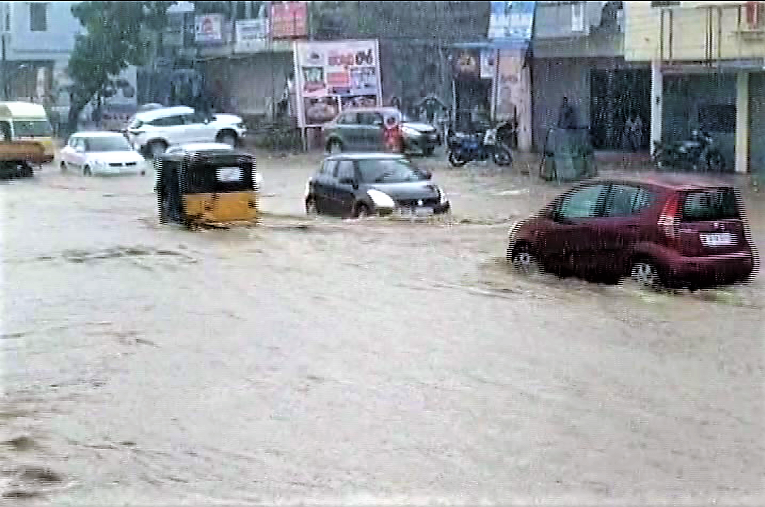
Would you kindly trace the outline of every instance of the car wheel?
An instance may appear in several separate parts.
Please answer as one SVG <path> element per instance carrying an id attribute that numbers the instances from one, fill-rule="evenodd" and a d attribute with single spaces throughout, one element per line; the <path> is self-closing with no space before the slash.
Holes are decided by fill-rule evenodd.
<path id="1" fill-rule="evenodd" d="M 632 263 L 630 274 L 630 279 L 635 283 L 642 288 L 653 289 L 659 289 L 662 285 L 662 281 L 658 270 L 655 264 L 651 261 L 647 259 L 640 259 Z"/>
<path id="2" fill-rule="evenodd" d="M 163 154 L 167 149 L 167 144 L 162 141 L 153 141 L 149 146 L 149 153 L 151 154 L 152 158 L 156 158 Z"/>
<path id="3" fill-rule="evenodd" d="M 360 219 L 368 218 L 368 217 L 372 216 L 371 212 L 369 208 L 366 204 L 360 203 L 362 204 L 357 205 L 355 213 L 355 218 Z"/>
<path id="4" fill-rule="evenodd" d="M 525 275 L 531 275 L 539 273 L 541 269 L 539 261 L 528 243 L 522 243 L 515 246 L 510 256 L 510 261 L 513 267 L 519 272 Z"/>
<path id="5" fill-rule="evenodd" d="M 86 176 L 92 176 L 92 171 L 90 167 L 88 166 L 84 166 L 83 171 L 83 175 Z"/>
<path id="6" fill-rule="evenodd" d="M 329 143 L 327 152 L 328 151 L 331 155 L 342 153 L 343 151 L 343 147 L 341 142 L 334 140 Z"/>
<path id="7" fill-rule="evenodd" d="M 307 199 L 305 205 L 306 210 L 306 214 L 311 217 L 315 217 L 318 216 L 318 208 L 315 200 L 312 196 L 311 198 Z"/>
<path id="8" fill-rule="evenodd" d="M 468 161 L 462 158 L 462 156 L 453 151 L 450 151 L 448 157 L 450 164 L 455 167 L 461 167 L 465 165 Z"/>
<path id="9" fill-rule="evenodd" d="M 237 141 L 237 136 L 230 132 L 225 132 L 218 135 L 218 141 L 224 144 L 231 146 L 232 148 L 236 147 Z"/>
<path id="10" fill-rule="evenodd" d="M 66 173 L 68 168 L 67 167 L 66 163 L 63 160 L 60 165 L 61 173 Z"/>

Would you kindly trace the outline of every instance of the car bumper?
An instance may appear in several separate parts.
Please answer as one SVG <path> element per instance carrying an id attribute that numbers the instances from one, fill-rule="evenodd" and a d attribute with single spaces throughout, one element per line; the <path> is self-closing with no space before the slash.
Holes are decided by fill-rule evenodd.
<path id="1" fill-rule="evenodd" d="M 754 255 L 750 252 L 742 252 L 738 253 L 700 257 L 678 257 L 668 260 L 666 272 L 666 284 L 675 287 L 707 287 L 727 285 L 748 280 L 754 272 L 756 264 Z"/>
<path id="2" fill-rule="evenodd" d="M 404 136 L 404 141 L 407 148 L 424 152 L 425 151 L 431 151 L 441 144 L 438 134 L 434 134 L 432 135 L 426 135 L 415 137 Z"/>
<path id="3" fill-rule="evenodd" d="M 106 176 L 111 175 L 123 175 L 138 174 L 147 170 L 146 163 L 139 163 L 134 166 L 125 166 L 117 167 L 107 166 L 105 167 L 101 166 L 93 167 L 91 172 L 95 175 L 102 175 Z"/>
<path id="4" fill-rule="evenodd" d="M 447 213 L 451 210 L 450 201 L 445 203 L 440 203 L 436 205 L 412 206 L 407 206 L 397 205 L 393 208 L 382 208 L 378 207 L 376 210 L 378 214 L 385 216 L 389 215 L 406 217 L 427 216 L 438 215 Z"/>

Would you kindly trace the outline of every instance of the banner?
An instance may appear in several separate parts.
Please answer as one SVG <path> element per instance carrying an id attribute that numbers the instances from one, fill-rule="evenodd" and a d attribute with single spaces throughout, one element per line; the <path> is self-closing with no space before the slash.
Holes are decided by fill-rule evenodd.
<path id="1" fill-rule="evenodd" d="M 261 18 L 257 19 L 240 20 L 236 21 L 236 40 L 234 46 L 234 53 L 243 53 L 261 51 L 267 47 L 269 31 L 269 26 L 268 19 Z"/>
<path id="2" fill-rule="evenodd" d="M 273 39 L 296 38 L 306 37 L 307 33 L 307 21 L 308 11 L 307 2 L 303 1 L 290 1 L 286 2 L 273 2 L 271 5 L 271 35 Z"/>
<path id="3" fill-rule="evenodd" d="M 223 43 L 223 14 L 208 14 L 195 17 L 195 39 L 197 43 L 207 44 L 214 43 Z"/>
<path id="4" fill-rule="evenodd" d="M 532 37 L 536 1 L 492 1 L 489 25 L 488 38 L 508 48 L 516 47 L 525 49 Z"/>
<path id="5" fill-rule="evenodd" d="M 344 109 L 355 107 L 374 107 L 382 104 L 379 58 L 379 48 L 376 40 L 356 41 L 308 42 L 297 42 L 294 54 L 299 126 L 304 127 L 317 127 L 331 120 Z"/>

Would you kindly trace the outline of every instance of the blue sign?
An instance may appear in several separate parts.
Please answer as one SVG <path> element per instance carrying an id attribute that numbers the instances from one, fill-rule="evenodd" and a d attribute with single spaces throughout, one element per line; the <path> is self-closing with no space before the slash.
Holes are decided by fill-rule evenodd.
<path id="1" fill-rule="evenodd" d="M 496 46 L 525 48 L 532 38 L 536 1 L 492 1 L 489 28 L 488 38 L 494 42 Z"/>

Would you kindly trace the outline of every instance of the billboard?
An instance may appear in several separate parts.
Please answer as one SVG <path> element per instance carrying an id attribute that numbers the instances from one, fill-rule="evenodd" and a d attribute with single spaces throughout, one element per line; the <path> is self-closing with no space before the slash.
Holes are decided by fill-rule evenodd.
<path id="1" fill-rule="evenodd" d="M 235 27 L 236 37 L 234 48 L 234 53 L 244 53 L 264 50 L 268 46 L 269 24 L 268 19 L 262 18 L 256 19 L 238 20 Z"/>
<path id="2" fill-rule="evenodd" d="M 223 23 L 224 19 L 222 14 L 207 14 L 205 15 L 199 15 L 195 17 L 195 39 L 197 43 L 206 44 L 218 44 L 223 43 Z"/>
<path id="3" fill-rule="evenodd" d="M 271 7 L 271 35 L 274 39 L 297 38 L 305 37 L 307 34 L 307 25 L 308 9 L 307 2 L 303 1 L 289 1 L 285 2 L 272 2 Z"/>
<path id="4" fill-rule="evenodd" d="M 379 46 L 377 40 L 348 40 L 327 42 L 296 42 L 294 51 L 298 118 L 300 127 L 318 127 L 331 120 L 342 110 L 354 107 L 372 107 L 382 105 L 379 57 Z"/>
<path id="5" fill-rule="evenodd" d="M 492 1 L 490 17 L 488 38 L 507 47 L 525 48 L 532 38 L 536 1 Z"/>

